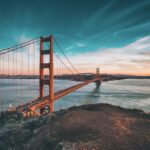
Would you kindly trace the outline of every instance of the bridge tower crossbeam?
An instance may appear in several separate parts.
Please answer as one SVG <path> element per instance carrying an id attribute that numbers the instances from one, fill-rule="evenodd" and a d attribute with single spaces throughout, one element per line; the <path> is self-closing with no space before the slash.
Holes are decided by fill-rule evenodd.
<path id="1" fill-rule="evenodd" d="M 58 91 L 55 94 L 54 91 L 54 46 L 54 39 L 52 35 L 48 37 L 41 37 L 40 40 L 40 56 L 39 75 L 40 75 L 39 80 L 39 97 L 31 101 L 24 104 L 22 104 L 14 108 L 9 110 L 9 111 L 14 112 L 16 112 L 23 115 L 25 117 L 41 115 L 47 114 L 54 111 L 54 102 L 59 99 L 66 95 L 87 85 L 91 83 L 95 82 L 97 87 L 99 87 L 101 83 L 100 71 L 98 67 L 96 70 L 96 74 L 93 79 L 83 81 L 83 82 L 62 90 Z M 45 95 L 44 88 L 45 85 L 48 85 L 48 94 Z M 45 56 L 46 54 L 49 58 L 49 62 L 45 62 Z M 45 69 L 48 69 L 48 78 L 46 78 Z M 74 69 L 75 70 L 76 70 L 74 66 L 72 65 L 66 56 L 65 57 Z M 46 49 L 45 44 L 46 43 L 50 44 L 49 45 L 48 49 Z M 62 63 L 64 65 L 68 68 L 60 58 L 58 57 Z M 78 75 L 74 75 L 79 79 L 80 74 Z M 72 73 L 73 73 L 70 69 L 69 67 L 69 71 Z"/>
<path id="2" fill-rule="evenodd" d="M 53 51 L 54 53 L 53 46 L 53 37 L 52 35 L 50 36 L 45 38 L 41 37 L 40 40 L 40 71 L 39 90 L 40 96 L 39 94 L 40 99 L 43 99 L 45 95 L 44 94 L 44 85 L 48 85 L 49 89 L 49 104 L 48 108 L 49 107 L 51 112 L 55 111 L 54 110 L 54 64 Z M 45 80 L 44 69 L 48 69 L 49 71 L 49 77 L 50 78 L 46 79 Z M 50 62 L 46 63 L 44 61 L 44 57 L 45 59 L 44 55 L 49 55 Z M 49 41 L 50 46 L 48 50 L 46 50 L 44 49 L 44 45 L 45 41 L 47 44 Z M 44 108 L 41 108 L 41 112 L 45 111 L 44 110 Z"/>

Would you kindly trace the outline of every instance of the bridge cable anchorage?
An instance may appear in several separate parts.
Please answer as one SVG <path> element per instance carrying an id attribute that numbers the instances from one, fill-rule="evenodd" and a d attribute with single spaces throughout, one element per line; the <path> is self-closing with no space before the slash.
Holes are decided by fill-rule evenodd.
<path id="1" fill-rule="evenodd" d="M 56 44 L 60 50 L 67 60 L 77 74 L 79 74 L 78 77 L 79 75 L 80 79 L 84 81 L 84 80 L 80 75 L 80 74 L 76 68 L 71 62 L 68 57 L 67 57 L 65 53 L 58 42 L 57 41 L 55 37 L 54 40 Z"/>

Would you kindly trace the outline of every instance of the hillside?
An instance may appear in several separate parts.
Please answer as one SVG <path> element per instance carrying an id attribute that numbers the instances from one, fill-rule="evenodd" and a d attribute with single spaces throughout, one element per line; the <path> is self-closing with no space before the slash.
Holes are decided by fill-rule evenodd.
<path id="1" fill-rule="evenodd" d="M 36 118 L 32 118 L 27 120 L 19 120 L 15 115 L 9 114 L 0 114 L 0 150 L 6 150 L 10 149 L 21 150 L 76 150 L 127 150 L 146 150 L 150 149 L 150 115 L 138 110 L 133 110 L 125 109 L 107 104 L 94 104 L 90 105 L 85 105 L 77 107 L 73 107 L 68 109 L 59 111 L 49 115 Z"/>

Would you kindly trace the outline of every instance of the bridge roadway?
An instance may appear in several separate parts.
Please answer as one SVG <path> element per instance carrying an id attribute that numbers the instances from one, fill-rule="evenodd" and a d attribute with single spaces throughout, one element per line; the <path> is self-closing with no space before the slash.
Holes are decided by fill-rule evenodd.
<path id="1" fill-rule="evenodd" d="M 16 107 L 16 111 L 20 112 L 24 113 L 22 112 L 26 112 L 35 111 L 48 105 L 49 105 L 50 101 L 49 100 L 49 96 L 50 95 L 46 96 L 41 99 L 38 98 L 32 101 L 22 105 L 20 105 Z M 100 79 L 98 76 L 97 78 L 90 80 L 84 82 L 71 87 L 65 89 L 57 92 L 54 95 L 54 99 L 55 101 L 68 94 L 80 88 L 93 82 L 100 81 Z"/>

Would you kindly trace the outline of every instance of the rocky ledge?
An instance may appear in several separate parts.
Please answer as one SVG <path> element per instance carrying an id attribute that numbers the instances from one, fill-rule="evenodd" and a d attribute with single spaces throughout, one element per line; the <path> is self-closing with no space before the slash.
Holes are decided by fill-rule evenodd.
<path id="1" fill-rule="evenodd" d="M 147 114 L 139 110 L 134 110 L 124 109 L 120 107 L 114 106 L 107 104 L 92 104 L 90 105 L 85 105 L 77 107 L 72 107 L 68 109 L 59 111 L 48 115 L 35 118 L 31 118 L 27 120 L 21 120 L 17 118 L 15 114 L 4 113 L 0 115 L 0 150 L 11 150 L 9 149 L 18 150 L 146 150 L 150 149 L 150 114 Z"/>

